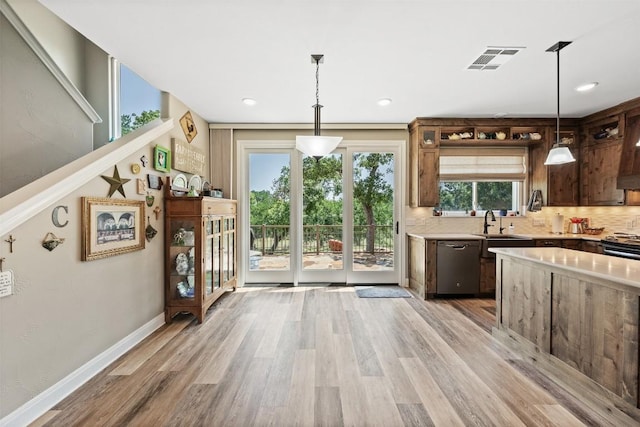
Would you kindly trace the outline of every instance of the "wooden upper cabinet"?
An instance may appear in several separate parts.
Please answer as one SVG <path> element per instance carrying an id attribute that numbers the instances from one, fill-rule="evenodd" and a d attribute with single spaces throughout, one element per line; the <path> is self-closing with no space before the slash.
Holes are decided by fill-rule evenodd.
<path id="1" fill-rule="evenodd" d="M 547 166 L 547 180 L 548 195 L 547 206 L 577 206 L 579 203 L 579 176 L 580 154 L 578 138 L 578 127 L 561 127 L 560 132 L 560 142 L 569 147 L 576 161 L 571 163 L 560 165 Z M 556 130 L 554 129 L 552 134 L 553 136 L 549 143 L 551 147 L 556 140 Z"/>
<path id="2" fill-rule="evenodd" d="M 581 155 L 582 159 L 580 180 L 581 184 L 581 205 L 589 206 L 600 205 L 623 205 L 625 201 L 625 194 L 623 190 L 617 188 L 617 181 L 622 151 L 622 140 L 625 130 L 624 114 L 609 114 L 605 113 L 591 116 L 583 121 L 582 128 L 583 142 Z"/>
<path id="3" fill-rule="evenodd" d="M 562 165 L 544 165 L 547 156 L 549 151 L 556 140 L 556 131 L 555 126 L 547 128 L 549 137 L 541 144 L 529 146 L 529 172 L 530 190 L 542 190 L 543 206 L 578 206 L 580 190 L 579 183 L 579 174 L 580 156 L 578 127 L 570 122 L 566 125 L 562 124 L 560 131 L 560 140 L 569 147 L 577 161 Z"/>
<path id="4" fill-rule="evenodd" d="M 617 182 L 619 188 L 640 190 L 640 147 L 637 145 L 640 141 L 640 107 L 628 112 L 625 117 L 625 134 L 623 138 L 622 151 Z"/>
<path id="5" fill-rule="evenodd" d="M 431 207 L 439 205 L 439 154 L 440 132 L 439 127 L 423 126 L 414 121 L 409 125 L 410 137 L 410 152 L 409 156 L 410 168 L 410 207 Z"/>

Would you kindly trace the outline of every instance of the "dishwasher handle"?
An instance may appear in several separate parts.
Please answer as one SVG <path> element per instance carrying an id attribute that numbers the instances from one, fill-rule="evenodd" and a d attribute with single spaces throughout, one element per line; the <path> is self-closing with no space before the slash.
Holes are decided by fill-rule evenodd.
<path id="1" fill-rule="evenodd" d="M 466 244 L 446 244 L 446 246 L 455 250 L 463 250 L 467 248 L 469 246 Z"/>

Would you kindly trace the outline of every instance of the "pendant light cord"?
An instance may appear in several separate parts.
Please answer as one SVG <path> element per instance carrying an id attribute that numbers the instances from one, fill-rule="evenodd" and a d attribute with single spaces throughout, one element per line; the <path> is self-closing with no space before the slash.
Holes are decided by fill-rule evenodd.
<path id="1" fill-rule="evenodd" d="M 557 50 L 557 120 L 556 139 L 556 143 L 559 147 L 560 141 L 560 85 L 560 52 L 561 48 L 559 47 Z"/>
<path id="2" fill-rule="evenodd" d="M 319 65 L 320 59 L 316 58 L 316 104 L 320 105 L 319 104 Z"/>

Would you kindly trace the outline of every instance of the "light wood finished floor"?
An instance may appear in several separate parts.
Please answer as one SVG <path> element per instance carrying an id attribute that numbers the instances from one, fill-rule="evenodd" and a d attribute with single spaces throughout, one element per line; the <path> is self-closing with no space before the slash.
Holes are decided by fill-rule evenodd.
<path id="1" fill-rule="evenodd" d="M 606 402 L 584 401 L 495 341 L 489 332 L 494 320 L 494 300 L 481 299 L 424 301 L 414 298 L 357 298 L 352 287 L 241 288 L 222 297 L 209 311 L 202 326 L 186 315 L 166 325 L 44 415 L 34 425 L 59 426 L 381 426 L 517 426 L 638 425 L 640 418 L 634 411 L 629 416 Z"/>

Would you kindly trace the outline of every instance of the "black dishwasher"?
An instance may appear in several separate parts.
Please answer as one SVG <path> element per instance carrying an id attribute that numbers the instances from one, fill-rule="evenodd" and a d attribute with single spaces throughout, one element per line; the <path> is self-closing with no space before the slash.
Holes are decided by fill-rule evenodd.
<path id="1" fill-rule="evenodd" d="M 476 294 L 479 292 L 480 270 L 480 260 L 481 240 L 463 241 L 452 241 L 440 240 L 437 245 L 436 294 Z"/>

